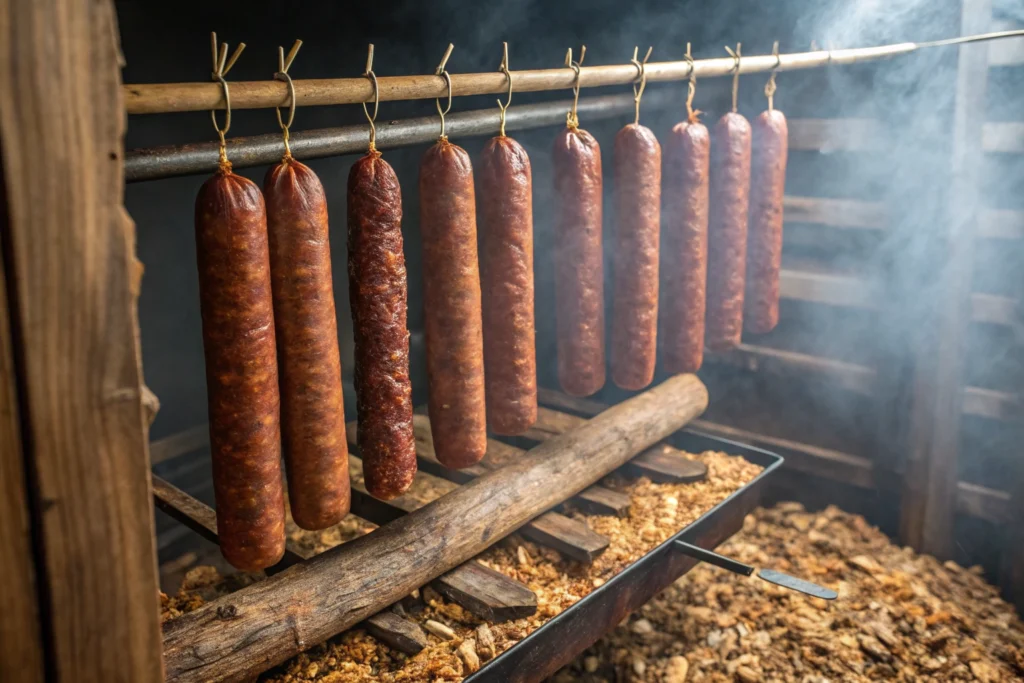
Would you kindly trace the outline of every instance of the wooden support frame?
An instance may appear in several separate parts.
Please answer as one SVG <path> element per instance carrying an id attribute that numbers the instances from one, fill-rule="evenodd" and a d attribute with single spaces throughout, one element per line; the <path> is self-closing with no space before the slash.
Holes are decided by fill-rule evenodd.
<path id="1" fill-rule="evenodd" d="M 3 248 L 14 357 L 19 361 L 18 417 L 22 428 L 19 452 L 30 482 L 32 529 L 37 551 L 36 582 L 46 654 L 46 678 L 53 681 L 162 682 L 156 563 L 136 311 L 140 269 L 134 257 L 134 227 L 123 208 L 123 139 L 125 120 L 120 79 L 120 53 L 114 4 L 109 0 L 7 0 L 0 11 L 0 141 L 6 213 Z M 6 461 L 16 437 L 9 419 L 2 424 Z M 28 640 L 39 629 L 30 621 L 20 624 Z M 30 651 L 25 667 L 37 668 Z"/>

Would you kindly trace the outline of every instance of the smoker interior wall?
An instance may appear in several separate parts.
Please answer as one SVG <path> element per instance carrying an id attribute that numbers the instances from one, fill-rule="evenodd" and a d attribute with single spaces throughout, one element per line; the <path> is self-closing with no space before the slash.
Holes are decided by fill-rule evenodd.
<path id="1" fill-rule="evenodd" d="M 829 378 L 752 372 L 709 359 L 701 375 L 711 389 L 710 421 L 858 455 L 899 476 L 906 443 L 909 392 L 921 336 L 928 336 L 937 310 L 934 283 L 946 254 L 941 234 L 948 203 L 955 50 L 929 52 L 885 62 L 780 75 L 776 104 L 791 119 L 877 119 L 893 143 L 870 151 L 812 150 L 791 152 L 787 195 L 881 201 L 893 215 L 886 230 L 848 229 L 787 221 L 783 267 L 796 272 L 845 276 L 863 283 L 875 299 L 872 306 L 844 306 L 785 299 L 779 329 L 744 343 L 814 355 L 874 369 L 879 378 L 873 394 L 848 390 Z M 508 41 L 513 70 L 560 66 L 566 47 L 587 44 L 587 64 L 627 62 L 634 45 L 655 45 L 654 61 L 680 57 L 691 40 L 697 57 L 723 56 L 722 45 L 743 41 L 743 54 L 768 54 L 774 39 L 788 52 L 833 39 L 837 47 L 948 37 L 959 32 L 959 0 L 896 2 L 891 19 L 844 32 L 826 19 L 854 5 L 837 0 L 678 2 L 545 2 L 541 0 L 363 3 L 150 2 L 117 1 L 128 83 L 207 80 L 210 71 L 209 30 L 217 30 L 221 40 L 249 45 L 228 80 L 266 79 L 276 70 L 276 46 L 306 41 L 291 70 L 295 78 L 358 76 L 364 68 L 367 42 L 376 44 L 375 70 L 380 76 L 432 72 L 449 41 L 456 45 L 448 68 L 453 72 L 497 70 L 501 41 Z M 158 439 L 207 420 L 193 230 L 193 204 L 201 176 L 128 185 L 125 202 L 138 227 L 138 252 L 146 267 L 140 310 L 145 377 L 163 403 L 151 434 Z M 538 363 L 541 385 L 556 387 L 552 267 L 552 185 L 550 147 L 555 128 L 513 133 L 533 160 Z M 425 401 L 417 174 L 424 146 L 386 152 L 402 181 L 415 400 Z M 352 349 L 345 248 L 345 187 L 353 156 L 311 161 L 328 194 L 338 322 L 345 378 L 352 377 Z M 1015 466 L 1006 456 L 1018 437 L 1016 428 L 972 416 L 965 421 L 959 468 L 967 481 L 1004 488 Z M 1009 327 L 972 325 L 967 384 L 1014 392 L 1021 379 Z M 780 494 L 821 504 L 837 500 L 896 534 L 899 490 L 884 493 L 794 476 Z M 208 113 L 130 117 L 127 148 L 215 139 Z M 1017 292 L 1018 283 L 1005 275 L 1020 261 L 1020 244 L 1005 241 L 979 246 L 975 290 L 996 293 Z M 1024 208 L 1014 189 L 1024 182 L 1022 155 L 986 157 L 983 179 L 988 204 L 1002 208 Z M 992 69 L 987 115 L 994 120 L 1020 119 L 1023 66 Z M 997 566 L 1001 532 L 990 523 L 973 520 L 958 535 L 958 562 Z M 601 141 L 606 176 L 605 237 L 613 235 L 612 142 L 623 119 L 581 123 Z M 363 123 L 360 106 L 299 108 L 294 130 Z M 674 95 L 671 107 L 643 109 L 642 120 L 662 139 L 684 113 L 685 83 L 648 86 Z M 698 82 L 696 103 L 710 126 L 731 105 L 728 78 Z M 208 464 L 182 460 L 161 474 L 210 502 Z M 263 134 L 278 128 L 270 110 L 235 111 L 231 135 Z M 740 80 L 740 111 L 751 119 L 765 108 L 763 74 Z M 381 103 L 381 121 L 435 113 L 433 101 Z M 456 99 L 453 112 L 495 106 L 493 96 Z M 513 105 L 568 97 L 569 92 L 514 94 Z M 484 139 L 457 140 L 475 159 Z M 626 395 L 609 385 L 598 398 L 612 402 Z M 260 184 L 266 168 L 242 171 Z"/>

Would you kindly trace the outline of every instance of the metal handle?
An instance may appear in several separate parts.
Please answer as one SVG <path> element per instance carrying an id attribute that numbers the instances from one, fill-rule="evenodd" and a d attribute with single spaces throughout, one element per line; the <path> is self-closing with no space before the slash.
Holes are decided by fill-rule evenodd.
<path id="1" fill-rule="evenodd" d="M 690 557 L 744 576 L 751 576 L 755 571 L 755 567 L 721 555 L 714 552 L 677 539 L 673 544 L 676 549 Z M 767 569 L 761 569 L 757 571 L 758 577 L 768 582 L 815 597 L 827 600 L 834 600 L 839 596 L 835 591 L 775 570 Z"/>

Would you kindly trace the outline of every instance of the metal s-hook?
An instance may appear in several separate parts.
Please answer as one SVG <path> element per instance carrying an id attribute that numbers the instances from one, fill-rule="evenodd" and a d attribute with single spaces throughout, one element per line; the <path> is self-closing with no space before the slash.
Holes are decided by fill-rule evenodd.
<path id="1" fill-rule="evenodd" d="M 211 32 L 212 60 L 212 80 L 220 84 L 224 94 L 226 114 L 224 128 L 219 127 L 216 117 L 216 110 L 211 110 L 211 119 L 219 137 L 219 159 L 221 166 L 231 167 L 226 155 L 226 135 L 230 128 L 231 122 L 231 107 L 229 87 L 225 77 L 235 63 L 246 46 L 244 42 L 239 44 L 228 60 L 228 43 L 221 44 L 218 52 L 217 33 Z"/>
<path id="2" fill-rule="evenodd" d="M 512 78 L 509 69 L 508 46 L 507 42 L 503 42 L 503 58 L 499 70 L 506 75 L 508 88 L 507 95 L 507 100 L 503 105 L 500 99 L 497 101 L 500 111 L 500 127 L 499 134 L 502 138 L 506 136 L 505 128 L 506 124 L 506 113 L 511 101 L 512 91 Z"/>
<path id="3" fill-rule="evenodd" d="M 447 106 L 443 111 L 440 104 L 440 98 L 436 98 L 436 105 L 441 121 L 441 128 L 439 140 L 443 141 L 447 140 L 445 129 L 445 115 L 450 111 L 452 102 L 452 86 L 451 77 L 445 69 L 446 64 L 453 50 L 454 45 L 450 42 L 440 63 L 435 72 L 435 75 L 442 76 L 446 82 L 448 95 Z"/>
<path id="4" fill-rule="evenodd" d="M 580 85 L 581 69 L 582 64 L 585 57 L 586 46 L 581 44 L 580 56 L 578 61 L 572 61 L 572 47 L 568 48 L 565 60 L 565 67 L 573 69 L 575 76 L 573 87 L 573 102 L 571 110 L 567 114 L 567 126 L 571 128 L 578 128 L 579 123 L 577 113 L 577 109 Z"/>
<path id="5" fill-rule="evenodd" d="M 378 113 L 379 103 L 379 89 L 377 79 L 373 70 L 374 45 L 369 43 L 366 69 L 363 75 L 371 80 L 373 88 L 373 94 L 374 110 L 371 117 L 365 100 L 362 104 L 364 111 L 370 126 L 369 152 L 375 152 L 376 131 L 375 122 Z"/>
<path id="6" fill-rule="evenodd" d="M 652 46 L 649 47 L 645 56 L 642 62 L 638 60 L 638 46 L 635 46 L 631 63 L 638 68 L 638 79 L 639 83 L 634 82 L 633 86 L 635 110 L 635 124 L 639 124 L 640 101 L 646 86 L 646 72 L 645 70 L 646 64 L 653 50 Z"/>
<path id="7" fill-rule="evenodd" d="M 285 149 L 284 160 L 292 159 L 289 140 L 290 136 L 289 129 L 293 122 L 296 108 L 296 97 L 294 84 L 290 76 L 287 72 L 302 44 L 302 40 L 296 40 L 286 57 L 282 46 L 278 48 L 278 70 L 274 75 L 274 79 L 286 82 L 289 92 L 289 111 L 287 123 L 283 121 L 279 107 L 275 107 L 278 122 L 282 131 Z"/>
<path id="8" fill-rule="evenodd" d="M 696 68 L 694 60 L 691 53 L 691 43 L 687 41 L 687 46 L 685 60 L 688 64 L 690 68 L 689 74 L 687 98 L 686 102 L 687 114 L 687 119 L 689 123 L 695 123 L 699 122 L 699 115 L 702 111 L 693 109 L 692 104 L 695 95 L 696 81 Z"/>
<path id="9" fill-rule="evenodd" d="M 771 72 L 770 77 L 765 86 L 764 92 L 768 102 L 768 110 L 773 111 L 773 98 L 777 89 L 776 82 L 777 69 L 781 66 L 781 57 L 779 54 L 779 42 L 774 40 L 773 49 L 773 54 L 776 59 L 776 63 Z"/>
<path id="10" fill-rule="evenodd" d="M 726 45 L 725 49 L 735 61 L 733 69 L 732 100 L 732 111 L 737 113 L 738 107 L 738 87 L 741 62 L 741 43 L 737 43 L 735 52 Z"/>

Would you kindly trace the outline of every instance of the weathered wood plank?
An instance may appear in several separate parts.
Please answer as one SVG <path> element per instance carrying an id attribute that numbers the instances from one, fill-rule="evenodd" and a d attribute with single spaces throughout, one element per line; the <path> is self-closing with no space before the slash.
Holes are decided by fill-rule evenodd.
<path id="1" fill-rule="evenodd" d="M 747 370 L 783 375 L 798 373 L 831 382 L 848 391 L 867 396 L 873 395 L 875 387 L 876 373 L 873 368 L 828 358 L 797 352 L 747 344 L 741 344 L 737 349 L 723 353 L 708 353 L 705 357 L 706 362 L 728 364 Z"/>
<path id="2" fill-rule="evenodd" d="M 820 273 L 788 269 L 782 269 L 780 276 L 780 293 L 782 298 L 841 307 L 846 307 L 873 310 L 879 307 L 878 290 L 877 283 L 855 276 Z"/>
<path id="3" fill-rule="evenodd" d="M 476 616 L 493 623 L 507 621 L 529 616 L 537 611 L 537 596 L 527 586 L 477 562 L 473 561 L 464 564 L 434 581 L 432 585 L 441 595 L 462 606 Z"/>
<path id="4" fill-rule="evenodd" d="M 855 229 L 882 230 L 887 227 L 888 220 L 883 203 L 847 199 L 794 196 L 787 196 L 783 199 L 784 217 L 786 222 L 804 223 L 820 225 L 836 228 Z"/>
<path id="5" fill-rule="evenodd" d="M 982 127 L 982 147 L 985 152 L 1000 154 L 1013 154 L 1024 153 L 1024 123 L 1013 121 L 1008 122 L 986 122 Z"/>
<path id="6" fill-rule="evenodd" d="M 795 151 L 816 151 L 826 153 L 876 151 L 883 148 L 887 131 L 877 119 L 861 118 L 830 118 L 820 119 L 798 118 L 789 120 L 789 149 Z"/>
<path id="7" fill-rule="evenodd" d="M 0 681 L 23 681 L 27 683 L 43 682 L 45 655 L 36 584 L 36 563 L 34 558 L 31 537 L 28 484 L 24 464 L 25 451 L 20 432 L 16 366 L 14 362 L 10 323 L 11 317 L 3 263 L 0 258 Z M 7 234 L 9 218 L 2 185 L 0 185 L 0 235 Z M 0 156 L 0 179 L 4 176 L 3 160 Z"/>
<path id="8" fill-rule="evenodd" d="M 369 634 L 388 645 L 410 656 L 418 653 L 426 647 L 429 641 L 426 634 L 419 625 L 394 613 L 389 610 L 385 610 L 365 620 L 363 624 Z"/>
<path id="9" fill-rule="evenodd" d="M 266 669 L 376 613 L 436 577 L 466 561 L 533 518 L 614 470 L 639 452 L 676 431 L 707 407 L 707 390 L 695 375 L 679 375 L 606 411 L 578 429 L 545 442 L 513 464 L 491 472 L 420 509 L 361 538 L 328 551 L 296 567 L 218 599 L 165 625 L 164 648 L 168 679 L 184 683 L 238 678 Z"/>
<path id="10" fill-rule="evenodd" d="M 151 466 L 209 447 L 209 425 L 205 423 L 167 437 L 150 442 Z"/>
<path id="11" fill-rule="evenodd" d="M 123 138 L 125 125 L 115 9 L 112 0 L 31 2 L 5 3 L 0 20 L 0 134 L 9 225 L 4 234 L 8 280 L 18 319 L 16 343 L 23 390 L 20 416 L 38 512 L 32 524 L 41 559 L 38 576 L 45 577 L 48 679 L 59 681 L 162 681 L 157 569 L 136 310 L 139 283 L 134 250 L 134 228 L 123 207 Z"/>

